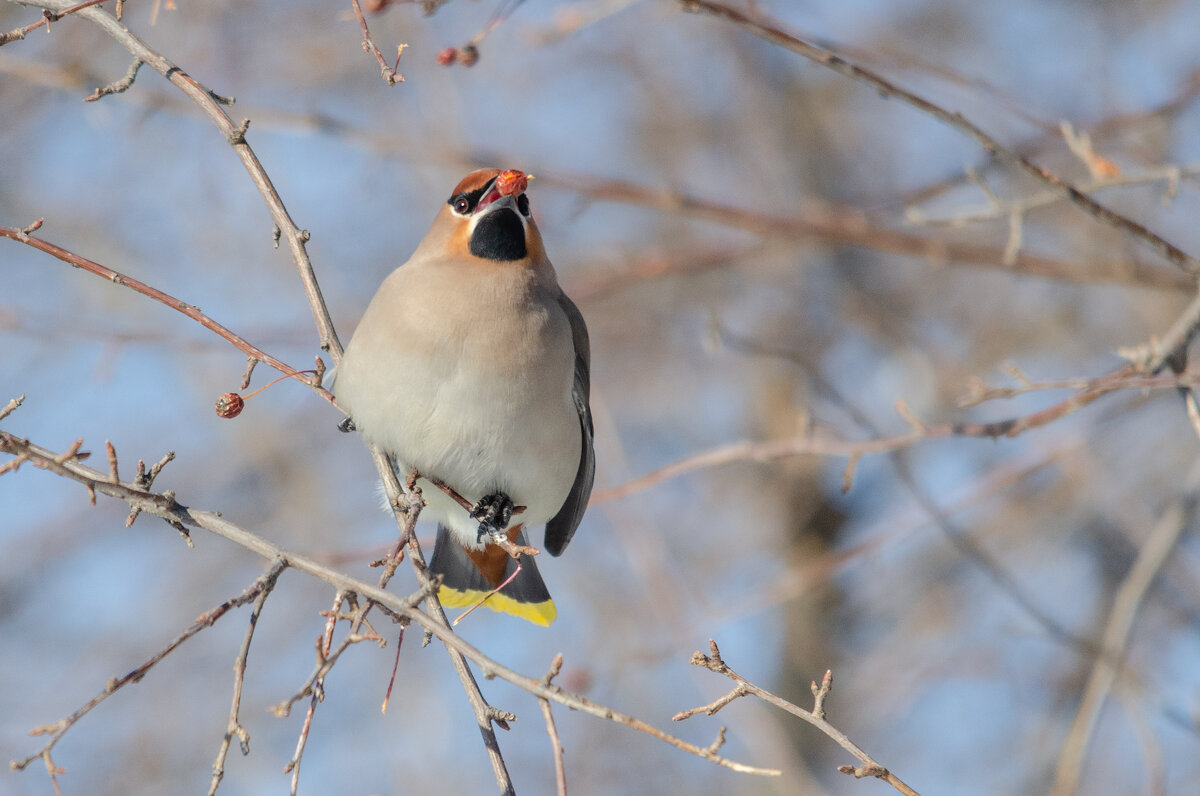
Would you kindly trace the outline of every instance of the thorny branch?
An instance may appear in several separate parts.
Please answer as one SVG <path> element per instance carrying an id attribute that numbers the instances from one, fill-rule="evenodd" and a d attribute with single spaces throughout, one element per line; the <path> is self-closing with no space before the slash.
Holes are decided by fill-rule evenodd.
<path id="1" fill-rule="evenodd" d="M 235 125 L 224 109 L 233 101 L 222 97 L 203 86 L 178 66 L 145 44 L 115 17 L 99 6 L 79 9 L 76 15 L 91 22 L 129 51 L 132 56 L 148 65 L 177 87 L 204 112 L 229 142 L 265 201 L 277 230 L 289 246 L 313 313 L 322 349 L 328 351 L 336 364 L 340 359 L 342 351 L 327 310 L 305 245 L 310 233 L 301 229 L 293 222 L 272 182 L 245 137 L 249 119 Z M 23 0 L 24 4 L 44 8 L 61 15 L 72 6 L 64 0 Z"/>
<path id="2" fill-rule="evenodd" d="M 53 774 L 58 768 L 52 765 L 51 752 L 62 737 L 84 716 L 113 694 L 128 684 L 138 682 L 159 662 L 181 645 L 206 628 L 212 626 L 231 609 L 265 596 L 272 590 L 279 575 L 288 565 L 284 559 L 276 558 L 269 570 L 239 595 L 229 599 L 203 614 L 166 646 L 143 663 L 122 677 L 109 680 L 103 690 L 90 701 L 70 715 L 53 723 L 38 727 L 31 731 L 31 735 L 48 735 L 52 737 L 41 750 L 20 761 L 12 761 L 11 766 L 14 770 L 22 770 L 35 760 L 42 759 Z M 5 446 L 11 436 L 0 432 L 0 448 Z M 30 457 L 36 465 L 38 456 Z"/>
<path id="3" fill-rule="evenodd" d="M 284 236 L 289 245 L 319 331 L 322 349 L 328 351 L 335 364 L 340 361 L 342 350 L 305 247 L 309 235 L 294 224 L 273 185 L 245 138 L 249 122 L 248 118 L 235 127 L 222 106 L 232 103 L 202 87 L 178 67 L 148 47 L 110 15 L 99 9 L 86 9 L 80 13 L 127 48 L 134 57 L 150 65 L 179 88 L 208 115 L 235 150 L 264 199 L 275 222 L 273 238 L 276 244 Z M 448 651 L 477 717 L 484 743 L 502 793 L 511 793 L 513 789 L 491 725 L 497 714 L 486 702 L 461 652 L 447 644 Z M 373 452 L 377 469 L 389 492 L 398 521 L 403 525 L 398 503 L 399 489 L 393 489 L 395 477 L 385 457 Z M 425 587 L 424 562 L 414 534 L 409 540 L 410 558 L 420 583 Z M 443 628 L 445 633 L 452 635 L 435 594 L 426 603 L 426 609 Z M 318 359 L 318 373 L 314 383 L 319 385 L 324 365 Z M 61 0 L 43 0 L 42 4 L 57 8 Z M 181 530 L 185 527 L 176 519 L 172 523 Z"/>
<path id="4" fill-rule="evenodd" d="M 372 446 L 370 450 L 380 476 L 396 522 L 403 530 L 390 557 L 380 582 L 392 576 L 405 548 L 409 553 L 409 559 L 418 584 L 425 588 L 431 581 L 415 530 L 415 525 L 424 501 L 417 483 L 417 471 L 410 472 L 402 485 L 399 480 L 390 458 Z M 495 734 L 494 724 L 506 730 L 510 716 L 493 708 L 483 695 L 463 653 L 447 644 L 446 650 L 474 713 L 500 792 L 506 795 L 515 792 Z M 424 612 L 447 633 L 453 633 L 435 590 L 423 604 Z M 426 640 L 433 634 L 426 628 Z"/>
<path id="5" fill-rule="evenodd" d="M 840 766 L 838 771 L 860 778 L 871 776 L 882 779 L 907 796 L 919 796 L 917 792 L 872 758 L 854 743 L 843 733 L 826 720 L 824 706 L 825 700 L 832 688 L 832 671 L 826 672 L 820 685 L 813 681 L 811 688 L 814 698 L 814 706 L 812 711 L 805 710 L 751 683 L 731 669 L 723 660 L 715 640 L 710 640 L 710 656 L 697 651 L 693 653 L 690 663 L 728 677 L 736 684 L 734 689 L 724 696 L 707 705 L 683 711 L 672 717 L 676 721 L 681 721 L 701 712 L 711 716 L 731 702 L 743 696 L 755 696 L 800 718 L 812 725 L 836 742 L 861 762 L 859 766 Z"/>
<path id="6" fill-rule="evenodd" d="M 321 580 L 344 592 L 353 592 L 420 626 L 454 653 L 479 665 L 486 678 L 498 677 L 539 698 L 544 698 L 574 710 L 623 725 L 652 736 L 683 751 L 737 772 L 778 777 L 780 771 L 742 764 L 663 732 L 643 721 L 536 678 L 525 676 L 499 663 L 451 631 L 442 616 L 440 621 L 413 607 L 413 598 L 401 597 L 326 566 L 308 557 L 293 553 L 224 519 L 217 513 L 191 508 L 178 503 L 172 494 L 147 492 L 130 483 L 109 481 L 107 475 L 80 463 L 75 452 L 70 455 L 56 454 L 8 432 L 0 431 L 0 451 L 25 458 L 30 463 L 66 478 L 91 486 L 98 492 L 124 501 L 144 512 L 184 526 L 201 528 L 233 542 L 271 561 Z M 497 714 L 493 708 L 489 713 L 489 722 Z M 249 602 L 255 595 L 250 593 L 243 602 Z M 410 550 L 415 543 L 415 537 L 409 541 Z"/>

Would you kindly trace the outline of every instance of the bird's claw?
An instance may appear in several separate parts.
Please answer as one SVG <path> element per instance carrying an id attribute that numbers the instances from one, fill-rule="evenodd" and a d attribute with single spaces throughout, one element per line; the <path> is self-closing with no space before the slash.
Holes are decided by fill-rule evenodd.
<path id="1" fill-rule="evenodd" d="M 506 538 L 504 531 L 508 525 L 515 507 L 511 499 L 503 493 L 498 492 L 484 497 L 475 504 L 469 513 L 472 518 L 479 521 L 478 532 L 478 538 L 482 539 L 485 535 Z"/>

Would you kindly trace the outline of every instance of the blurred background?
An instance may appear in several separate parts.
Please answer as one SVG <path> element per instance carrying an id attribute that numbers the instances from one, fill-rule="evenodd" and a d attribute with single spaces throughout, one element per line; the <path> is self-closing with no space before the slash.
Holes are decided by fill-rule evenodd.
<path id="1" fill-rule="evenodd" d="M 784 771 L 777 781 L 735 774 L 615 724 L 556 709 L 571 793 L 885 793 L 887 786 L 838 774 L 853 758 L 803 722 L 749 698 L 677 725 L 669 717 L 726 693 L 731 683 L 686 662 L 715 637 L 732 669 L 807 708 L 810 681 L 834 670 L 829 720 L 921 793 L 1049 793 L 1118 591 L 1156 525 L 1185 499 L 1198 442 L 1175 391 L 1119 392 L 1015 439 L 937 439 L 859 461 L 851 490 L 842 493 L 845 458 L 813 456 L 729 463 L 614 493 L 633 478 L 725 445 L 815 434 L 859 440 L 908 432 L 896 401 L 927 423 L 1019 417 L 1069 397 L 1059 390 L 961 408 L 974 383 L 1088 378 L 1121 365 L 1115 350 L 1162 334 L 1191 298 L 1194 282 L 1133 241 L 994 162 L 962 133 L 717 19 L 665 0 L 511 3 L 453 0 L 426 17 L 418 4 L 395 4 L 369 20 L 385 58 L 402 42 L 404 84 L 386 86 L 346 2 L 191 2 L 126 4 L 125 25 L 209 89 L 238 100 L 231 110 L 301 228 L 343 343 L 383 276 L 407 258 L 459 177 L 478 164 L 524 169 L 549 254 L 591 328 L 598 477 L 594 504 L 566 555 L 540 564 L 560 611 L 549 630 L 483 610 L 460 625 L 462 635 L 496 659 L 536 678 L 563 652 L 562 685 L 704 746 L 727 724 L 727 757 Z M 7 239 L 0 246 L 0 401 L 28 396 L 2 427 L 49 448 L 116 446 L 124 469 L 177 452 L 155 487 L 362 578 L 395 535 L 364 445 L 337 431 L 338 413 L 289 381 L 253 399 L 236 421 L 218 419 L 214 399 L 239 385 L 244 356 L 182 315 Z M 319 341 L 288 251 L 272 248 L 270 215 L 225 139 L 181 93 L 148 68 L 127 93 L 84 104 L 80 99 L 126 73 L 130 56 L 89 22 L 71 17 L 0 48 L 0 225 L 22 227 L 45 216 L 39 236 L 186 300 L 293 367 L 310 367 Z M 1200 252 L 1196 171 L 1200 158 L 1199 4 L 1184 2 L 774 0 L 754 9 L 966 117 L 1032 160 L 1081 185 L 1110 180 L 1095 196 L 1192 253 Z M 152 517 L 125 529 L 126 506 L 28 466 L 0 480 L 0 753 L 21 760 L 42 745 L 28 730 L 67 715 L 167 643 L 194 618 L 252 583 L 266 562 L 198 530 L 193 550 Z M 387 715 L 380 715 L 394 648 L 354 647 L 330 674 L 302 763 L 302 793 L 490 793 L 496 788 L 468 703 L 441 647 L 409 634 Z M 1200 546 L 1185 531 L 1139 604 L 1117 680 L 1088 732 L 1079 794 L 1189 793 L 1200 773 Z M 241 608 L 81 720 L 54 749 L 65 793 L 204 793 L 229 709 L 233 665 L 249 613 Z M 333 589 L 288 571 L 266 604 L 250 655 L 242 712 L 252 754 L 230 753 L 222 794 L 281 792 L 304 710 L 280 720 L 266 711 L 304 683 Z M 553 793 L 553 755 L 535 699 L 499 681 L 482 681 L 487 698 L 521 718 L 498 738 L 518 793 Z M 0 775 L 0 792 L 37 795 L 53 790 L 40 764 Z M 438 51 L 466 44 L 500 12 L 472 67 L 437 65 Z M 2 3 L 0 31 L 37 21 L 37 9 Z M 1091 165 L 1066 145 L 1064 120 L 1094 148 Z M 406 564 L 391 588 L 415 588 Z"/>

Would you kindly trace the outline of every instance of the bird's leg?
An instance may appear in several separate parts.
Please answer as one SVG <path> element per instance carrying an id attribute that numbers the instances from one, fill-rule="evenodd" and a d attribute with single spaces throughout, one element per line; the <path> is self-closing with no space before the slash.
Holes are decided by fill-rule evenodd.
<path id="1" fill-rule="evenodd" d="M 508 525 L 514 510 L 514 503 L 505 493 L 495 492 L 482 498 L 474 505 L 470 512 L 470 516 L 474 519 L 479 520 L 478 533 L 478 538 L 482 539 L 485 535 L 492 536 L 504 536 L 504 531 Z"/>

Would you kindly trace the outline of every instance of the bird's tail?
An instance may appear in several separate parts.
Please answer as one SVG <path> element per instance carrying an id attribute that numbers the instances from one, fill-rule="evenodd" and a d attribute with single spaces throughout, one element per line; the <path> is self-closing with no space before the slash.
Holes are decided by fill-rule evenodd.
<path id="1" fill-rule="evenodd" d="M 438 595 L 442 605 L 449 607 L 467 607 L 476 604 L 498 586 L 504 585 L 498 592 L 488 597 L 485 604 L 493 610 L 513 615 L 546 627 L 557 617 L 556 609 L 532 556 L 524 555 L 519 559 L 520 572 L 509 580 L 518 567 L 518 560 L 512 558 L 500 547 L 489 544 L 483 550 L 475 551 L 464 548 L 446 527 L 439 525 L 433 555 L 429 565 L 430 571 L 443 575 L 443 582 Z M 509 539 L 519 545 L 527 544 L 522 526 L 518 525 L 508 530 Z"/>

